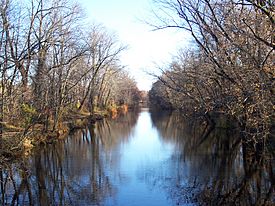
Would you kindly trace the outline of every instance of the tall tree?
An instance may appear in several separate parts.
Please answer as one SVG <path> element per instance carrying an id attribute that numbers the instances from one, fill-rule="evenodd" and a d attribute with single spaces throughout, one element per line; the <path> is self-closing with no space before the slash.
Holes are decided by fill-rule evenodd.
<path id="1" fill-rule="evenodd" d="M 249 138 L 256 142 L 264 140 L 268 135 L 273 112 L 274 96 L 274 60 L 274 17 L 271 15 L 275 5 L 269 1 L 237 1 L 239 0 L 216 1 L 205 0 L 201 1 L 195 0 L 173 1 L 164 0 L 159 2 L 163 13 L 158 16 L 160 23 L 155 29 L 160 29 L 173 27 L 186 30 L 191 34 L 195 42 L 198 47 L 197 52 L 199 56 L 195 59 L 191 60 L 192 64 L 187 65 L 182 61 L 176 67 L 172 65 L 172 71 L 164 74 L 169 81 L 162 81 L 174 91 L 181 93 L 185 96 L 189 96 L 189 99 L 197 99 L 195 109 L 199 107 L 204 109 L 207 114 L 212 111 L 218 111 L 235 117 L 244 131 L 248 134 L 252 132 L 254 134 Z"/>

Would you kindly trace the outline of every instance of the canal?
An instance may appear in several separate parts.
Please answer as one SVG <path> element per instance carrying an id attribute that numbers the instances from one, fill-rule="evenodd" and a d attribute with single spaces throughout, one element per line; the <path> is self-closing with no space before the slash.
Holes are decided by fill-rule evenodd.
<path id="1" fill-rule="evenodd" d="M 130 112 L 115 119 L 105 119 L 84 129 L 75 131 L 66 139 L 55 144 L 42 146 L 29 158 L 1 169 L 1 205 L 76 205 L 139 206 L 206 205 L 226 205 L 230 204 L 243 205 L 257 204 L 270 205 L 274 204 L 274 160 L 272 154 L 267 153 L 260 157 L 252 158 L 247 148 L 233 130 L 219 129 L 210 130 L 209 126 L 202 122 L 182 118 L 178 113 L 152 112 L 147 109 L 141 109 L 140 111 Z"/>

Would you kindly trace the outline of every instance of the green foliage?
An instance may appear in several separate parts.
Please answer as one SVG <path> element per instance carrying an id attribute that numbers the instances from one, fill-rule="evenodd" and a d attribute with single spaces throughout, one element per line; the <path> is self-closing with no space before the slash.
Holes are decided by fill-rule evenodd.
<path id="1" fill-rule="evenodd" d="M 26 127 L 32 123 L 34 118 L 37 114 L 37 113 L 36 109 L 32 106 L 24 103 L 22 104 L 21 105 L 21 112 L 24 124 L 25 128 Z"/>

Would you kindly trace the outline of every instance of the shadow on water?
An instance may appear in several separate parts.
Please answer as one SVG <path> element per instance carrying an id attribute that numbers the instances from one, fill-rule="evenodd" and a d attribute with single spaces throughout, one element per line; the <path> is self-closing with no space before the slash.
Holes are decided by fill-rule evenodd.
<path id="1" fill-rule="evenodd" d="M 114 121 L 103 120 L 83 130 L 79 130 L 72 134 L 65 140 L 52 145 L 48 145 L 35 152 L 34 157 L 19 163 L 15 163 L 6 167 L 0 167 L 1 184 L 0 187 L 1 194 L 0 205 L 101 205 L 104 200 L 108 197 L 116 195 L 116 189 L 112 184 L 106 167 L 111 161 L 109 151 L 113 148 L 117 146 L 116 142 L 127 141 L 132 129 L 136 122 L 138 117 L 137 113 L 129 113 L 118 118 Z"/>
<path id="2" fill-rule="evenodd" d="M 242 142 L 240 137 L 236 131 L 225 129 L 213 129 L 202 122 L 186 119 L 175 113 L 158 113 L 146 111 L 140 112 L 130 112 L 113 120 L 106 119 L 84 129 L 76 131 L 63 141 L 54 144 L 39 148 L 32 157 L 23 161 L 0 167 L 0 205 L 128 205 L 131 187 L 135 187 L 135 194 L 131 197 L 140 200 L 134 205 L 140 205 L 147 194 L 147 201 L 154 201 L 151 205 L 160 205 L 156 201 L 162 198 L 172 200 L 161 204 L 183 205 L 273 205 L 275 201 L 274 196 L 274 155 L 266 147 L 256 154 L 252 150 L 252 145 Z M 145 151 L 141 154 L 142 150 L 132 151 L 139 146 Z M 157 151 L 149 152 L 145 149 L 154 149 Z M 117 203 L 111 199 L 117 197 Z M 153 159 L 152 154 L 159 157 Z M 133 161 L 139 162 L 136 166 Z M 137 133 L 142 137 L 136 137 Z"/>
<path id="3" fill-rule="evenodd" d="M 254 151 L 254 146 L 249 143 L 242 142 L 238 132 L 233 130 L 220 128 L 212 128 L 204 122 L 185 119 L 176 113 L 165 114 L 151 112 L 151 117 L 154 125 L 160 133 L 160 136 L 166 141 L 172 141 L 176 142 L 177 148 L 171 158 L 167 163 L 171 169 L 169 174 L 162 175 L 165 169 L 159 168 L 156 173 L 148 177 L 148 181 L 153 182 L 159 186 L 164 187 L 177 204 L 191 203 L 195 203 L 199 205 L 275 205 L 275 169 L 274 154 L 267 147 L 263 148 L 256 153 Z"/>

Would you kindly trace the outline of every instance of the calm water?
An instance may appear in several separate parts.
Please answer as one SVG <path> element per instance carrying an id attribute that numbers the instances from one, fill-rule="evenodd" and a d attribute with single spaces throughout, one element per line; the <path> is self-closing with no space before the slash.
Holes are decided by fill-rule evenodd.
<path id="1" fill-rule="evenodd" d="M 82 130 L 77 131 L 62 142 L 41 148 L 30 158 L 22 162 L 17 163 L 1 169 L 1 198 L 0 205 L 92 205 L 145 206 L 199 205 L 203 204 L 208 205 L 224 205 L 229 204 L 244 205 L 257 204 L 272 205 L 274 201 L 274 157 L 266 152 L 264 156 L 252 158 L 249 152 L 249 146 L 242 144 L 237 135 L 232 132 L 220 129 L 209 132 L 207 125 L 182 119 L 178 114 L 152 113 L 145 109 L 138 112 L 131 112 L 121 116 L 114 120 L 106 119 Z"/>

